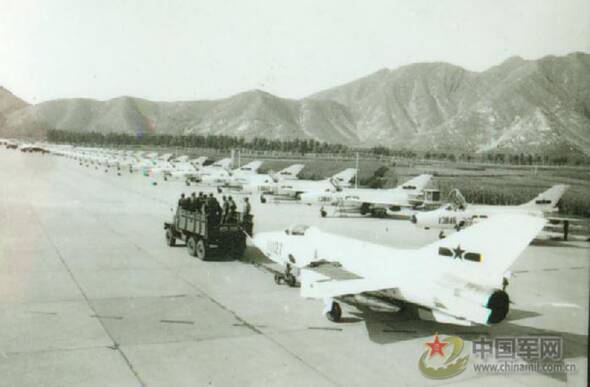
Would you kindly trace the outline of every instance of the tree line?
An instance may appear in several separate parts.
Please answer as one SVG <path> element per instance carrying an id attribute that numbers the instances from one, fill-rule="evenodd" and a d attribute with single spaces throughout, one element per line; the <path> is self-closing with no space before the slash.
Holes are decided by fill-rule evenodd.
<path id="1" fill-rule="evenodd" d="M 258 151 L 275 151 L 293 154 L 335 154 L 345 156 L 352 156 L 357 152 L 364 157 L 368 157 L 413 159 L 477 162 L 518 165 L 536 165 L 540 164 L 551 165 L 582 164 L 588 162 L 570 155 L 562 154 L 558 156 L 552 156 L 545 154 L 512 154 L 497 152 L 488 152 L 480 154 L 461 152 L 435 152 L 431 151 L 421 152 L 406 148 L 390 148 L 383 146 L 359 149 L 340 144 L 333 144 L 310 139 L 294 139 L 286 140 L 270 139 L 258 137 L 248 140 L 242 137 L 223 135 L 209 135 L 189 134 L 185 135 L 130 133 L 117 133 L 83 132 L 53 129 L 47 129 L 47 138 L 49 142 L 94 146 L 152 146 L 194 148 L 207 148 L 224 151 L 230 149 L 238 149 Z"/>

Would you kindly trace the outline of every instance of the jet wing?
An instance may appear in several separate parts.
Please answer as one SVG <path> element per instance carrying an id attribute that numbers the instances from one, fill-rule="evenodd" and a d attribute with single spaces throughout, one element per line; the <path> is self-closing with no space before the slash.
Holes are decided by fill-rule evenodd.
<path id="1" fill-rule="evenodd" d="M 337 279 L 328 276 L 309 268 L 305 268 L 301 270 L 300 280 L 301 282 L 301 296 L 309 298 L 333 298 L 342 296 L 389 289 L 397 287 L 393 280 L 382 281 L 377 281 L 373 279 L 367 279 L 349 272 L 350 274 L 347 279 Z"/>
<path id="2" fill-rule="evenodd" d="M 362 279 L 362 277 L 352 272 L 345 269 L 341 264 L 337 262 L 332 262 L 323 260 L 321 261 L 315 261 L 306 266 L 304 269 L 309 270 L 322 275 L 331 280 L 339 281 L 357 279 Z"/>

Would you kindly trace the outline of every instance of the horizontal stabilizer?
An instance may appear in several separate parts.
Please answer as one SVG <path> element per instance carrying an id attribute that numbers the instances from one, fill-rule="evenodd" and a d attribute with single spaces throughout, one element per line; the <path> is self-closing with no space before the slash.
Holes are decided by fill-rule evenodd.
<path id="1" fill-rule="evenodd" d="M 463 319 L 458 318 L 443 312 L 435 310 L 431 311 L 433 319 L 437 322 L 445 324 L 450 324 L 466 326 L 472 326 L 473 324 L 471 321 Z"/>

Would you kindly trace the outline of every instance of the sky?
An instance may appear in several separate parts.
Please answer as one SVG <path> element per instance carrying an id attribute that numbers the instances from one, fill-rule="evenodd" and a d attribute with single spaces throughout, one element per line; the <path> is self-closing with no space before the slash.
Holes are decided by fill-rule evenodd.
<path id="1" fill-rule="evenodd" d="M 537 59 L 547 55 L 564 55 L 576 51 L 590 52 L 590 1 L 584 0 L 269 0 L 0 0 L 0 84 L 28 102 L 34 103 L 57 98 L 84 97 L 102 100 L 127 95 L 163 101 L 223 98 L 246 90 L 259 89 L 287 98 L 301 98 L 318 91 L 354 80 L 383 68 L 395 68 L 409 63 L 442 61 L 455 64 L 473 71 L 482 71 L 514 55 L 529 59 Z"/>

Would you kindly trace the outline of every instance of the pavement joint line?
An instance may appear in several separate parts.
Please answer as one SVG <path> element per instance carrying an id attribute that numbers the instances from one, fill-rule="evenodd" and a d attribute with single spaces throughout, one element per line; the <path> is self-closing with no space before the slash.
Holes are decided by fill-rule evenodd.
<path id="1" fill-rule="evenodd" d="M 162 268 L 181 280 L 186 284 L 204 295 L 208 299 L 222 309 L 228 312 L 234 316 L 234 318 L 243 323 L 252 331 L 265 337 L 291 355 L 301 363 L 313 370 L 319 375 L 329 382 L 334 385 L 339 385 L 334 380 L 307 362 L 278 341 L 267 335 L 240 317 L 234 312 L 216 300 L 204 291 L 185 279 L 166 265 L 161 264 Z M 127 357 L 122 350 L 118 348 L 119 353 L 123 356 L 128 366 L 134 374 L 142 386 L 146 385 L 135 370 Z M 122 236 L 120 234 L 115 232 L 103 219 L 90 211 L 86 211 L 97 220 L 104 225 L 114 234 L 118 236 Z M 149 256 L 153 258 L 149 252 L 145 250 L 142 246 L 138 245 L 133 241 L 129 240 L 130 243 Z M 59 257 L 70 273 L 73 279 L 74 278 L 72 273 L 63 260 L 63 258 L 57 249 L 54 245 Z M 84 293 L 83 294 L 90 308 L 92 308 L 88 299 Z M 103 325 L 104 330 L 114 342 L 110 334 Z M 53 244 L 45 229 L 43 228 L 49 240 Z M 101 325 L 103 324 L 99 318 Z M 75 283 L 79 285 L 74 279 Z"/>
<path id="2" fill-rule="evenodd" d="M 194 325 L 195 322 L 194 321 L 184 320 L 174 320 L 162 319 L 161 318 L 160 323 L 166 323 L 179 324 Z"/>
<path id="3" fill-rule="evenodd" d="M 122 316 L 117 316 L 99 315 L 90 315 L 90 317 L 100 319 L 105 319 L 118 320 L 122 320 L 125 318 Z"/>
<path id="4" fill-rule="evenodd" d="M 4 353 L 5 357 L 27 355 L 31 355 L 49 353 L 57 353 L 66 352 L 81 351 L 95 349 L 111 349 L 111 346 L 99 345 L 97 346 L 87 346 L 67 348 L 57 348 L 45 349 L 26 351 L 10 351 Z"/>
<path id="5" fill-rule="evenodd" d="M 309 330 L 318 330 L 335 331 L 343 331 L 343 328 L 329 327 L 319 327 L 311 326 L 306 328 Z"/>
<path id="6" fill-rule="evenodd" d="M 34 215 L 44 231 L 45 236 L 53 247 L 58 257 L 64 266 L 76 286 L 86 301 L 87 306 L 96 314 L 97 314 L 90 301 L 68 265 L 50 236 L 40 218 L 36 210 L 33 206 L 30 206 Z M 116 342 L 101 320 L 99 318 L 98 320 L 105 333 L 113 343 L 118 352 L 140 385 L 145 387 L 146 384 L 135 369 L 126 354 L 121 350 Z"/>
<path id="7" fill-rule="evenodd" d="M 58 313 L 57 312 L 53 312 L 37 311 L 27 311 L 25 312 L 33 314 L 48 315 L 58 315 Z"/>
<path id="8" fill-rule="evenodd" d="M 317 368 L 311 365 L 298 355 L 277 340 L 258 329 L 255 325 L 251 324 L 241 317 L 235 312 L 227 307 L 225 305 L 218 301 L 203 290 L 175 272 L 173 274 L 191 287 L 200 292 L 209 300 L 222 309 L 230 313 L 238 321 L 244 324 L 250 330 L 264 337 L 289 354 L 302 364 L 313 370 L 327 381 L 334 385 L 338 385 L 338 383 Z M 171 269 L 167 268 L 167 270 L 172 271 Z"/>

